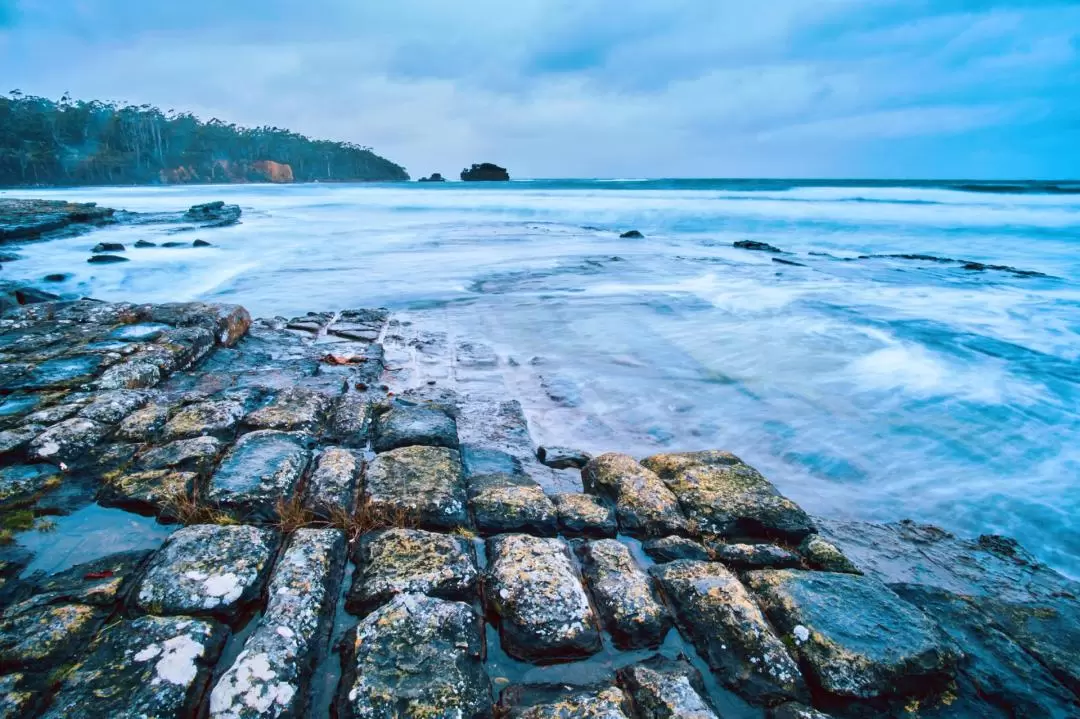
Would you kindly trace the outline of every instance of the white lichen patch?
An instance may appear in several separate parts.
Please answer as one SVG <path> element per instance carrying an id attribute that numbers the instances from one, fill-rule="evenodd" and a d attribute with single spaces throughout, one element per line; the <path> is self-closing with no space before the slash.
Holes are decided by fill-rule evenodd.
<path id="1" fill-rule="evenodd" d="M 161 645 L 161 657 L 155 665 L 155 676 L 150 684 L 155 685 L 165 682 L 184 687 L 189 686 L 194 680 L 199 672 L 195 660 L 204 655 L 205 647 L 184 634 L 164 641 Z"/>
<path id="2" fill-rule="evenodd" d="M 808 628 L 802 625 L 796 625 L 793 629 L 796 644 L 801 644 L 807 641 L 810 636 L 810 632 Z"/>
<path id="3" fill-rule="evenodd" d="M 288 707 L 296 694 L 295 687 L 284 681 L 274 681 L 278 675 L 272 665 L 271 658 L 265 653 L 250 653 L 244 650 L 212 691 L 210 701 L 210 714 L 221 719 L 238 719 L 246 714 L 245 709 L 251 710 L 259 715 L 277 716 L 283 707 Z"/>

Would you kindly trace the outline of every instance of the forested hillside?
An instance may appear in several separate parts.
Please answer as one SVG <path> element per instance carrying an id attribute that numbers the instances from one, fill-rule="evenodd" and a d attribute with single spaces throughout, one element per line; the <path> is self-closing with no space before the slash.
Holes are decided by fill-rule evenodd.
<path id="1" fill-rule="evenodd" d="M 188 113 L 164 112 L 150 105 L 124 106 L 94 101 L 75 101 L 66 95 L 56 102 L 15 92 L 0 97 L 0 186 L 228 182 L 396 181 L 410 179 L 404 169 L 366 148 L 349 143 L 314 140 L 278 127 L 244 128 L 215 119 L 205 122 Z"/>

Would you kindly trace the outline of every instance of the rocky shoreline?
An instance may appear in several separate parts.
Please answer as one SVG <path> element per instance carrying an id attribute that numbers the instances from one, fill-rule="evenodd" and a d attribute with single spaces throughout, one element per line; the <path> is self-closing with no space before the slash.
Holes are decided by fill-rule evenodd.
<path id="1" fill-rule="evenodd" d="M 968 541 L 914 522 L 880 525 L 810 517 L 762 475 L 727 451 L 632 456 L 535 447 L 521 405 L 511 396 L 495 402 L 454 385 L 445 370 L 492 355 L 490 348 L 458 347 L 432 358 L 406 318 L 373 308 L 252 321 L 243 307 L 200 303 L 145 305 L 80 300 L 15 306 L 0 317 L 0 619 L 0 717 L 628 717 L 1064 717 L 1080 715 L 1080 587 L 1035 561 L 1011 540 L 991 535 Z M 50 575 L 26 571 L 33 558 L 21 540 L 95 502 L 172 523 L 174 531 L 155 549 L 94 548 L 98 558 Z"/>

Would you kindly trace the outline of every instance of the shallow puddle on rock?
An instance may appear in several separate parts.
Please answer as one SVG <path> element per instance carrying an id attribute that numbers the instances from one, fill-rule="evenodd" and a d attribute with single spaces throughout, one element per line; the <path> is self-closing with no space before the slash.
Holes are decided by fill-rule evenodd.
<path id="1" fill-rule="evenodd" d="M 118 552 L 143 549 L 157 549 L 179 525 L 165 525 L 152 518 L 94 504 L 90 504 L 68 515 L 48 517 L 55 528 L 49 531 L 30 530 L 17 535 L 17 543 L 33 553 L 34 558 L 22 573 L 23 577 L 39 571 L 51 574 L 68 569 L 76 565 Z"/>

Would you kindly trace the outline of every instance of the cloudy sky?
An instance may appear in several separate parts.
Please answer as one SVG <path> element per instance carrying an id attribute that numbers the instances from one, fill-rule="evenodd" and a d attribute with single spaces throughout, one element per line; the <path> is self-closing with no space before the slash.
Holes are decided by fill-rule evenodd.
<path id="1" fill-rule="evenodd" d="M 323 0 L 0 0 L 0 82 L 25 93 L 147 103 L 244 124 L 284 126 L 306 134 L 370 145 L 417 176 L 437 170 L 450 175 L 473 161 L 499 161 L 519 177 L 767 176 L 798 177 L 1080 177 L 1080 0 Z"/>

